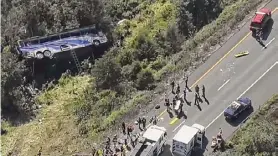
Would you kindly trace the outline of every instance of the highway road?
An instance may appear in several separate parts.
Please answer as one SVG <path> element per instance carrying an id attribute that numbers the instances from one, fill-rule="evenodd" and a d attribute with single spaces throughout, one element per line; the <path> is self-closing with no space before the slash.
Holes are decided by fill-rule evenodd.
<path id="1" fill-rule="evenodd" d="M 166 156 L 171 156 L 170 150 L 171 140 L 182 124 L 191 125 L 197 122 L 207 128 L 205 146 L 203 151 L 196 155 L 207 155 L 211 152 L 210 145 L 212 136 L 215 136 L 220 128 L 222 128 L 224 138 L 228 138 L 252 112 L 242 115 L 235 123 L 228 123 L 224 118 L 222 114 L 223 110 L 234 100 L 240 97 L 249 97 L 252 101 L 254 111 L 258 109 L 264 102 L 274 94 L 278 92 L 278 50 L 278 21 L 278 9 L 277 12 L 273 13 L 274 22 L 270 33 L 264 41 L 267 48 L 265 49 L 253 38 L 248 31 L 248 27 L 249 23 L 239 32 L 239 36 L 235 35 L 227 44 L 228 48 L 234 40 L 239 41 L 231 46 L 231 50 L 227 50 L 225 55 L 220 58 L 220 60 L 208 67 L 203 67 L 208 65 L 216 58 L 210 58 L 207 63 L 200 67 L 204 69 L 207 68 L 207 71 L 201 69 L 194 74 L 196 75 L 201 75 L 199 79 L 189 77 L 189 83 L 192 84 L 192 92 L 188 94 L 188 99 L 192 102 L 191 106 L 187 105 L 184 105 L 186 117 L 179 118 L 172 117 L 166 112 L 159 115 L 160 122 L 157 124 L 166 128 L 168 132 L 168 139 L 169 148 L 161 155 Z M 204 102 L 200 104 L 200 109 L 193 105 L 194 99 L 194 84 L 204 85 L 206 88 L 206 96 L 209 103 Z M 249 51 L 249 55 L 239 58 L 235 58 L 234 55 L 243 51 Z M 276 2 L 271 2 L 268 6 L 278 6 Z M 184 89 L 184 83 L 180 88 Z M 240 36 L 244 36 L 242 39 L 238 38 Z M 246 36 L 242 35 L 246 31 Z M 224 50 L 226 45 L 224 45 Z"/>

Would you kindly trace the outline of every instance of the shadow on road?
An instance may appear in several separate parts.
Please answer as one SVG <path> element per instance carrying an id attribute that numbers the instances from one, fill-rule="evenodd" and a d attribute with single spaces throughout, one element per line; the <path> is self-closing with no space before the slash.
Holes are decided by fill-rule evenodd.
<path id="1" fill-rule="evenodd" d="M 180 112 L 177 116 L 178 119 L 185 118 L 183 119 L 187 119 L 187 117 L 184 111 L 180 111 Z"/>
<path id="2" fill-rule="evenodd" d="M 197 149 L 192 152 L 192 156 L 203 156 L 205 152 L 206 150 L 207 152 L 207 146 L 209 142 L 208 143 L 208 139 L 206 136 L 203 138 L 203 142 L 202 149 Z"/>
<path id="3" fill-rule="evenodd" d="M 247 110 L 241 114 L 240 114 L 238 118 L 233 120 L 229 119 L 226 119 L 227 122 L 231 125 L 235 127 L 236 127 L 241 124 L 246 122 L 246 121 L 250 115 L 254 110 L 252 106 L 251 108 Z"/>
<path id="4" fill-rule="evenodd" d="M 267 25 L 263 30 L 262 37 L 261 35 L 262 40 L 265 40 L 263 41 L 267 40 L 273 28 L 272 29 L 274 22 L 274 20 L 272 19 L 270 19 L 267 24 Z"/>
<path id="5" fill-rule="evenodd" d="M 169 118 L 173 118 L 174 116 L 172 112 L 171 111 L 167 111 L 169 116 Z"/>
<path id="6" fill-rule="evenodd" d="M 171 150 L 171 146 L 168 144 L 166 144 L 163 152 L 160 156 L 172 156 Z"/>
<path id="7" fill-rule="evenodd" d="M 209 105 L 210 104 L 208 99 L 204 96 L 203 97 L 205 102 Z"/>

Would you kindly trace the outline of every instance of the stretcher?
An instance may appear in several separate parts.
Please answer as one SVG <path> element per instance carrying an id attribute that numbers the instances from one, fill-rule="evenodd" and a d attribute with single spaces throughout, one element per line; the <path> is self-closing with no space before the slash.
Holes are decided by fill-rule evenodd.
<path id="1" fill-rule="evenodd" d="M 175 113 L 178 114 L 180 113 L 182 104 L 181 100 L 177 100 L 176 103 L 176 104 L 174 108 Z"/>

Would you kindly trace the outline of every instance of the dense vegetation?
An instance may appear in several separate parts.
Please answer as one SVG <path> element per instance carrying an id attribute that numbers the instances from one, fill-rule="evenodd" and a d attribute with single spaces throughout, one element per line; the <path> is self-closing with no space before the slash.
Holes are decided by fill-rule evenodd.
<path id="1" fill-rule="evenodd" d="M 241 155 L 248 156 L 267 156 L 276 155 L 278 151 L 275 151 L 277 147 L 277 143 L 278 117 L 277 112 L 278 114 L 278 95 L 275 95 L 265 103 L 261 109 L 253 115 L 243 127 L 237 131 L 230 141 L 227 145 L 228 150 L 222 153 L 213 154 L 213 155 L 224 156 L 243 156 Z"/>
<path id="2" fill-rule="evenodd" d="M 1 94 L 2 104 L 1 108 L 4 127 L 8 132 L 3 137 L 5 143 L 2 148 L 5 155 L 9 153 L 20 153 L 20 155 L 35 155 L 40 147 L 44 147 L 45 154 L 58 155 L 68 155 L 74 152 L 91 149 L 92 145 L 91 139 L 99 139 L 103 131 L 111 128 L 126 116 L 133 115 L 139 111 L 136 107 L 142 108 L 148 104 L 153 96 L 153 91 L 159 83 L 164 83 L 164 79 L 174 72 L 187 69 L 196 61 L 205 56 L 212 46 L 218 44 L 229 31 L 263 0 L 201 0 L 197 1 L 183 0 L 174 1 L 168 0 L 159 0 L 155 1 L 149 0 L 88 0 L 84 1 L 44 0 L 37 1 L 17 0 L 8 1 L 2 0 L 2 35 L 2 45 L 6 46 L 1 56 L 2 65 Z M 14 46 L 17 39 L 49 34 L 76 27 L 81 27 L 95 24 L 107 34 L 112 42 L 121 39 L 121 45 L 108 46 L 108 51 L 90 67 L 90 60 L 85 60 L 83 64 L 83 72 L 80 76 L 73 73 L 64 74 L 59 80 L 47 79 L 54 82 L 42 87 L 42 83 L 34 77 L 30 63 L 23 60 L 18 60 L 14 53 Z M 34 95 L 29 91 L 35 81 L 40 91 L 35 91 L 38 95 Z M 21 126 L 14 126 L 31 119 L 36 119 Z M 117 21 L 127 19 L 123 24 L 116 26 Z M 57 74 L 57 70 L 54 69 L 53 74 Z"/>

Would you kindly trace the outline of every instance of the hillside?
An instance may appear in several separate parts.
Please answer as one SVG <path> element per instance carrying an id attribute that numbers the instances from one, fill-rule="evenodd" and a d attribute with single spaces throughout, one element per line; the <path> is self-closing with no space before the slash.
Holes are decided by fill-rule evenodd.
<path id="1" fill-rule="evenodd" d="M 43 155 L 69 155 L 79 152 L 90 152 L 93 147 L 98 147 L 109 130 L 115 130 L 121 120 L 132 120 L 142 108 L 149 108 L 152 100 L 158 95 L 153 93 L 163 93 L 168 80 L 175 78 L 183 71 L 197 66 L 205 60 L 214 47 L 224 41 L 226 35 L 235 28 L 240 22 L 264 0 L 208 0 L 204 3 L 200 1 L 142 0 L 137 1 L 131 0 L 124 1 L 106 0 L 102 1 L 98 0 L 78 1 L 48 0 L 34 1 L 22 0 L 18 1 L 2 1 L 2 43 L 5 47 L 1 55 L 2 68 L 1 95 L 2 129 L 7 132 L 2 136 L 2 155 L 36 155 L 41 147 Z M 48 65 L 42 77 L 46 79 L 42 82 L 34 77 L 32 70 L 33 66 L 27 61 L 18 59 L 14 53 L 14 45 L 19 38 L 25 38 L 59 32 L 66 29 L 85 26 L 95 24 L 104 31 L 112 42 L 123 38 L 121 46 L 114 45 L 106 48 L 108 49 L 102 57 L 96 60 L 85 60 L 82 67 L 83 73 L 79 74 L 72 72 L 62 74 L 65 70 L 60 71 L 52 65 Z M 28 91 L 29 85 L 39 89 L 34 97 Z M 117 21 L 127 19 L 122 25 L 116 26 Z M 63 65 L 71 71 L 74 67 Z M 89 64 L 94 64 L 91 68 Z"/>
<path id="2" fill-rule="evenodd" d="M 214 156 L 228 156 L 232 155 L 237 156 L 241 155 L 250 156 L 264 156 L 277 155 L 277 141 L 278 119 L 277 115 L 278 111 L 278 95 L 275 95 L 267 101 L 258 111 L 254 113 L 250 119 L 237 131 L 235 133 L 227 144 L 227 150 L 222 153 L 211 154 Z"/>

